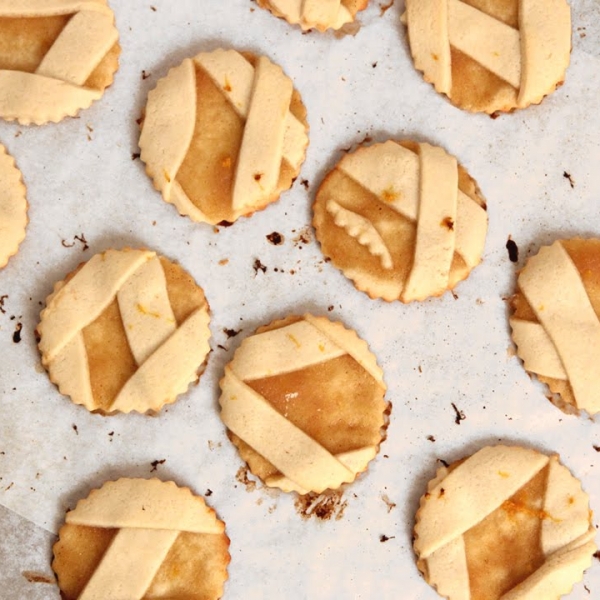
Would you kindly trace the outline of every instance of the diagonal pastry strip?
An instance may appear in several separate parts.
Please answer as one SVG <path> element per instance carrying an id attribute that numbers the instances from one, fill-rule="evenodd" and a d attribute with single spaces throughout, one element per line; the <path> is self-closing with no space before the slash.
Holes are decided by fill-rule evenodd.
<path id="1" fill-rule="evenodd" d="M 72 14 L 83 11 L 91 11 L 112 16 L 112 12 L 106 4 L 105 0 L 0 0 L 0 17 L 45 17 Z"/>
<path id="2" fill-rule="evenodd" d="M 591 304 L 579 273 L 563 246 L 558 241 L 550 246 L 541 248 L 538 254 L 530 259 L 518 278 L 518 284 L 534 312 L 554 344 L 568 377 L 578 407 L 587 410 L 591 415 L 600 411 L 600 370 L 597 365 L 600 354 L 600 322 Z"/>
<path id="3" fill-rule="evenodd" d="M 436 589 L 441 596 L 455 600 L 471 600 L 469 575 L 464 537 L 460 535 L 427 557 L 428 580 L 436 582 Z"/>
<path id="4" fill-rule="evenodd" d="M 265 399 L 240 380 L 230 367 L 225 367 L 225 376 L 221 383 L 222 393 L 220 402 L 222 407 L 221 418 L 229 429 L 279 470 L 284 476 L 292 481 L 301 489 L 321 492 L 328 488 L 335 489 L 344 483 L 352 482 L 357 474 L 346 467 L 328 451 L 275 410 Z"/>
<path id="5" fill-rule="evenodd" d="M 348 352 L 333 341 L 332 341 L 317 328 L 304 319 L 281 328 L 253 335 L 244 340 L 244 352 L 236 353 L 232 365 L 233 372 L 243 381 L 249 381 L 296 371 L 317 364 L 342 356 Z"/>
<path id="6" fill-rule="evenodd" d="M 306 23 L 324 24 L 324 25 L 335 22 L 338 13 L 341 7 L 341 0 L 302 0 L 302 18 Z"/>
<path id="7" fill-rule="evenodd" d="M 114 25 L 114 19 L 112 15 L 105 15 L 90 11 L 84 11 L 76 14 L 71 18 L 51 47 L 36 70 L 36 74 L 74 84 L 82 87 L 91 74 L 118 39 L 118 32 Z"/>
<path id="8" fill-rule="evenodd" d="M 121 529 L 115 536 L 96 569 L 77 600 L 105 600 L 109 598 L 133 600 L 142 600 L 164 560 L 179 534 L 177 530 L 137 529 Z"/>
<path id="9" fill-rule="evenodd" d="M 145 262 L 155 256 L 154 252 L 135 250 L 122 253 L 116 253 L 112 260 L 105 260 L 104 255 L 96 255 L 91 259 L 53 296 L 42 314 L 43 317 L 38 328 L 41 338 L 39 345 L 41 351 L 47 362 L 51 362 L 64 346 L 81 330 L 96 319 L 113 300 L 124 282 Z"/>
<path id="10" fill-rule="evenodd" d="M 251 100 L 255 74 L 253 65 L 237 51 L 220 49 L 210 53 L 201 53 L 196 56 L 194 61 L 201 66 L 228 99 L 234 109 L 243 120 L 247 119 Z M 286 117 L 282 157 L 295 169 L 299 168 L 304 158 L 305 149 L 308 141 L 305 126 L 288 110 Z"/>

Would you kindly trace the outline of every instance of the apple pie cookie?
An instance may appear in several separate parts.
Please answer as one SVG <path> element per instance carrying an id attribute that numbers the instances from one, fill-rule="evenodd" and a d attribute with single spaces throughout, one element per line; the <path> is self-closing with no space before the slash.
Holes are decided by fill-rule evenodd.
<path id="1" fill-rule="evenodd" d="M 271 11 L 275 16 L 283 18 L 291 24 L 298 25 L 304 30 L 316 29 L 322 32 L 330 28 L 336 30 L 341 28 L 345 25 L 354 21 L 357 13 L 367 7 L 369 0 L 257 0 L 258 5 Z"/>
<path id="2" fill-rule="evenodd" d="M 188 488 L 181 488 L 172 482 L 163 482 L 157 479 L 123 479 L 106 483 L 100 488 L 92 491 L 87 498 L 79 501 L 75 509 L 68 512 L 54 548 L 53 568 L 64 600 L 141 600 L 147 598 L 168 598 L 172 600 L 214 600 L 221 598 L 230 560 L 229 543 L 224 524 L 199 496 L 194 496 Z"/>
<path id="3" fill-rule="evenodd" d="M 495 446 L 483 448 L 470 457 L 439 469 L 421 500 L 416 517 L 414 548 L 418 559 L 417 564 L 429 584 L 435 587 L 440 595 L 451 600 L 527 600 L 534 599 L 555 600 L 568 593 L 590 565 L 596 548 L 588 495 L 582 490 L 580 482 L 560 463 L 556 455 L 547 456 L 536 451 L 520 447 Z"/>
<path id="4" fill-rule="evenodd" d="M 80 110 L 86 108 L 101 97 L 106 87 L 112 83 L 114 74 L 118 68 L 120 49 L 114 15 L 105 0 L 0 0 L 0 117 L 9 120 L 16 120 L 25 125 L 59 121 L 67 116 L 73 116 Z"/>
<path id="5" fill-rule="evenodd" d="M 53 383 L 75 403 L 84 405 L 88 410 L 104 414 L 135 411 L 142 413 L 158 411 L 164 404 L 174 402 L 178 395 L 185 392 L 190 384 L 198 379 L 210 350 L 209 308 L 202 290 L 180 266 L 150 251 L 127 249 L 112 250 L 96 255 L 54 286 L 54 292 L 48 297 L 37 329 L 42 360 Z"/>
<path id="6" fill-rule="evenodd" d="M 225 375 L 221 382 L 221 417 L 229 431 L 230 438 L 253 473 L 268 486 L 304 494 L 339 488 L 342 484 L 352 482 L 376 455 L 385 432 L 389 407 L 384 398 L 386 388 L 379 368 L 366 343 L 340 323 L 308 315 L 291 316 L 258 329 L 256 333 L 244 340 L 225 370 Z"/>
<path id="7" fill-rule="evenodd" d="M 140 139 L 141 158 L 146 164 L 146 171 L 165 200 L 195 221 L 217 224 L 222 221 L 231 223 L 241 216 L 247 216 L 277 200 L 282 192 L 290 188 L 304 160 L 308 140 L 305 108 L 291 81 L 280 68 L 265 57 L 229 50 L 220 49 L 209 53 L 201 53 L 172 69 L 149 94 Z"/>
<path id="8" fill-rule="evenodd" d="M 6 265 L 10 257 L 16 253 L 20 244 L 25 237 L 25 229 L 28 221 L 27 216 L 27 208 L 26 191 L 20 171 L 15 165 L 15 161 L 6 151 L 4 147 L 0 144 L 0 269 Z"/>
<path id="9" fill-rule="evenodd" d="M 315 196 L 313 222 L 323 253 L 361 290 L 371 297 L 408 302 L 442 294 L 468 276 L 470 272 L 481 260 L 487 229 L 486 205 L 475 182 L 453 157 L 440 148 L 424 143 L 388 141 L 359 149 L 346 155 L 326 177 Z"/>
<path id="10" fill-rule="evenodd" d="M 557 397 L 551 399 L 566 412 L 578 412 L 583 409 L 592 416 L 600 412 L 600 366 L 597 361 L 600 354 L 600 239 L 573 239 L 556 241 L 550 246 L 542 247 L 537 255 L 529 259 L 517 278 L 517 291 L 511 301 L 513 313 L 510 319 L 513 340 L 517 347 L 517 353 L 528 372 L 536 375 Z"/>
<path id="11" fill-rule="evenodd" d="M 436 90 L 448 96 L 453 104 L 468 111 L 494 113 L 498 111 L 508 111 L 538 103 L 563 82 L 570 59 L 571 43 L 571 22 L 570 7 L 565 0 L 406 0 L 406 11 L 402 18 L 407 27 L 410 49 L 416 69 L 422 72 L 425 80 L 433 84 Z"/>

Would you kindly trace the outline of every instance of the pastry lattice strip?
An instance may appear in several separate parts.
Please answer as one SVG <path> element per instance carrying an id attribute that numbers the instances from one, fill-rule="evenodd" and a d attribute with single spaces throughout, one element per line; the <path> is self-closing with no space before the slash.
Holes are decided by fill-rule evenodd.
<path id="1" fill-rule="evenodd" d="M 519 0 L 519 26 L 518 30 L 460 0 L 408 0 L 405 17 L 409 30 L 412 54 L 417 68 L 422 70 L 438 91 L 450 95 L 452 86 L 450 46 L 456 48 L 508 83 L 519 91 L 518 106 L 525 106 L 538 101 L 553 89 L 561 79 L 568 64 L 570 52 L 570 8 L 564 0 Z"/>
<path id="2" fill-rule="evenodd" d="M 114 15 L 105 2 L 91 0 L 0 0 L 0 17 L 38 17 L 64 15 L 73 15 L 39 64 L 35 73 L 6 70 L 0 70 L 0 113 L 8 118 L 20 116 L 29 121 L 40 122 L 64 116 L 53 114 L 53 106 L 57 105 L 67 114 L 72 115 L 80 108 L 88 106 L 101 96 L 102 92 L 84 87 L 85 82 L 104 57 L 118 40 L 118 32 L 114 25 Z"/>
<path id="3" fill-rule="evenodd" d="M 353 17 L 349 10 L 342 4 L 341 0 L 269 0 L 269 4 L 279 13 L 285 17 L 290 23 L 299 24 L 305 29 L 309 29 L 315 27 L 323 30 L 329 28 L 339 29 L 344 24 L 352 21 Z"/>
<path id="4" fill-rule="evenodd" d="M 484 247 L 487 224 L 486 211 L 476 202 L 458 188 L 458 167 L 455 159 L 440 149 L 421 143 L 419 155 L 392 140 L 357 151 L 343 158 L 337 167 L 346 175 L 355 181 L 381 202 L 417 225 L 417 239 L 412 269 L 402 294 L 403 301 L 408 301 L 442 293 L 447 288 L 453 255 L 456 250 L 470 269 L 478 264 Z M 339 204 L 343 204 L 343 198 L 339 198 Z"/>
<path id="5" fill-rule="evenodd" d="M 53 295 L 43 314 L 39 329 L 41 335 L 40 346 L 44 360 L 55 380 L 62 384 L 61 390 L 91 410 L 96 409 L 92 393 L 89 369 L 82 329 L 94 321 L 117 298 L 129 347 L 139 367 L 121 389 L 109 409 L 126 412 L 137 410 L 142 412 L 160 406 L 165 398 L 173 397 L 187 386 L 198 365 L 198 355 L 203 348 L 208 353 L 208 313 L 205 306 L 198 308 L 178 328 L 170 303 L 163 269 L 159 259 L 153 252 L 131 250 L 95 256 L 67 283 Z"/>

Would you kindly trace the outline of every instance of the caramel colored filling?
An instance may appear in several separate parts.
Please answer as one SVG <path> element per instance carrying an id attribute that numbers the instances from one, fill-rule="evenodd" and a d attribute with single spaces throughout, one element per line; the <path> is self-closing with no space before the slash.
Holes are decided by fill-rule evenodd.
<path id="1" fill-rule="evenodd" d="M 194 205 L 215 222 L 225 221 L 232 222 L 240 215 L 234 212 L 232 206 L 232 198 L 238 154 L 242 143 L 245 122 L 234 109 L 220 87 L 215 84 L 201 66 L 196 65 L 196 83 L 197 105 L 195 129 L 190 146 L 177 174 L 176 179 Z M 278 184 L 274 193 L 260 206 L 250 207 L 247 214 L 263 208 L 269 203 L 275 201 L 282 192 L 290 188 L 299 171 L 294 171 L 287 161 L 282 160 Z M 294 90 L 289 111 L 306 126 L 306 112 L 298 93 Z M 245 58 L 255 65 L 256 57 L 244 53 Z"/>
<path id="2" fill-rule="evenodd" d="M 83 329 L 83 333 L 88 359 L 93 397 L 100 412 L 108 411 L 121 388 L 137 370 L 137 366 L 132 355 L 126 336 L 116 298 L 94 322 Z M 170 303 L 178 326 L 198 308 L 206 304 L 204 295 L 191 276 L 178 265 L 161 257 L 161 262 L 165 275 Z"/>
<path id="3" fill-rule="evenodd" d="M 542 510 L 547 485 L 548 467 L 545 467 L 515 494 L 481 522 L 464 534 L 470 588 L 472 600 L 496 600 L 526 579 L 544 563 L 545 559 L 541 546 L 541 526 L 544 519 L 551 517 Z"/>
<path id="4" fill-rule="evenodd" d="M 228 552 L 229 541 L 226 535 L 202 534 L 183 532 L 178 536 L 144 596 L 144 600 L 155 598 L 166 598 L 192 600 L 202 600 L 219 597 L 223 582 L 227 577 L 226 568 L 229 561 Z M 58 576 L 64 600 L 76 600 L 96 569 L 118 530 L 114 529 L 104 529 L 68 524 L 60 529 L 60 541 L 55 547 L 55 555 L 53 567 Z"/>
<path id="5" fill-rule="evenodd" d="M 560 241 L 563 247 L 569 255 L 579 273 L 595 313 L 600 317 L 600 240 L 594 239 L 574 239 Z M 572 389 L 568 381 L 560 380 L 540 375 L 535 376 L 548 386 L 552 393 L 559 394 L 563 402 L 573 406 L 577 406 Z M 533 310 L 518 287 L 511 301 L 511 307 L 513 311 L 513 317 L 534 322 L 538 322 Z"/>
<path id="6" fill-rule="evenodd" d="M 31 18 L 0 18 L 0 70 L 17 70 L 29 73 L 34 73 L 53 44 L 70 19 L 72 15 Z M 118 59 L 120 52 L 120 47 L 117 42 L 102 60 L 85 83 L 85 87 L 102 90 L 112 83 L 113 76 L 118 67 Z"/>

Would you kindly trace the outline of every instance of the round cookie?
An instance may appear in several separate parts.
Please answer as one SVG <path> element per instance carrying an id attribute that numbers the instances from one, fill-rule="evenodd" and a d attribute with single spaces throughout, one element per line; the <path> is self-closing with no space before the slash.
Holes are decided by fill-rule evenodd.
<path id="1" fill-rule="evenodd" d="M 96 255 L 54 286 L 54 292 L 48 297 L 37 329 L 42 363 L 61 392 L 91 411 L 106 414 L 135 411 L 142 413 L 158 411 L 164 404 L 174 402 L 177 396 L 186 391 L 190 383 L 197 381 L 210 350 L 209 308 L 202 290 L 180 266 L 150 251 L 127 249 L 107 251 Z"/>
<path id="2" fill-rule="evenodd" d="M 408 302 L 442 294 L 464 279 L 481 260 L 487 228 L 486 205 L 475 182 L 453 157 L 440 148 L 408 141 L 390 141 L 360 148 L 346 155 L 326 177 L 317 192 L 313 208 L 313 224 L 323 252 L 357 287 L 371 297 Z"/>
<path id="3" fill-rule="evenodd" d="M 598 364 L 600 353 L 600 239 L 558 240 L 550 246 L 542 247 L 537 255 L 530 258 L 518 276 L 516 294 L 511 298 L 512 315 L 510 319 L 513 340 L 517 347 L 517 352 L 528 372 L 534 374 L 558 396 L 550 399 L 560 408 L 567 412 L 587 411 L 591 416 L 600 412 L 600 368 Z"/>
<path id="4" fill-rule="evenodd" d="M 468 458 L 440 468 L 421 499 L 416 518 L 414 546 L 418 567 L 429 584 L 436 588 L 441 596 L 449 599 L 494 600 L 555 600 L 568 593 L 590 565 L 596 548 L 588 495 L 582 491 L 580 482 L 560 463 L 556 455 L 547 456 L 536 451 L 520 447 L 495 446 L 483 448 Z"/>
<path id="5" fill-rule="evenodd" d="M 492 113 L 511 110 L 538 103 L 562 84 L 570 60 L 571 42 L 571 19 L 570 8 L 566 0 L 406 0 L 406 11 L 401 19 L 407 27 L 410 49 L 416 69 L 422 72 L 425 80 L 433 84 L 437 91 L 446 95 L 454 105 L 469 111 Z"/>
<path id="6" fill-rule="evenodd" d="M 201 53 L 172 69 L 149 94 L 140 139 L 141 158 L 146 164 L 146 171 L 165 200 L 175 205 L 179 212 L 195 221 L 217 224 L 223 221 L 231 223 L 241 216 L 247 216 L 277 200 L 282 192 L 290 188 L 304 160 L 308 140 L 305 108 L 291 81 L 280 68 L 265 57 L 229 50 L 220 49 L 209 53 Z"/>
<path id="7" fill-rule="evenodd" d="M 228 365 L 221 383 L 221 417 L 228 429 L 230 437 L 252 472 L 268 486 L 304 494 L 339 488 L 342 484 L 352 482 L 376 455 L 384 435 L 390 405 L 384 399 L 386 387 L 382 379 L 382 372 L 366 343 L 340 323 L 306 314 L 302 317 L 292 316 L 260 328 L 243 342 Z"/>
<path id="8" fill-rule="evenodd" d="M 298 24 L 304 30 L 316 29 L 323 32 L 330 28 L 336 30 L 341 28 L 345 25 L 354 21 L 357 13 L 367 7 L 369 0 L 257 0 L 258 5 L 271 11 L 275 16 L 283 18 L 291 24 Z"/>
<path id="9" fill-rule="evenodd" d="M 10 121 L 15 120 L 24 125 L 57 122 L 67 116 L 74 116 L 80 110 L 88 107 L 101 97 L 106 87 L 112 83 L 114 74 L 118 68 L 120 49 L 114 15 L 105 0 L 0 0 L 0 117 Z"/>
<path id="10" fill-rule="evenodd" d="M 110 600 L 153 598 L 168 598 L 172 600 L 214 600 L 221 598 L 230 560 L 229 539 L 225 533 L 225 525 L 205 503 L 203 498 L 193 495 L 188 488 L 181 488 L 172 482 L 163 482 L 157 479 L 123 479 L 105 483 L 101 488 L 92 490 L 87 498 L 79 501 L 75 509 L 67 512 L 64 524 L 59 531 L 59 538 L 53 548 L 54 558 L 52 565 L 64 600 L 83 600 L 95 598 Z"/>
<path id="11" fill-rule="evenodd" d="M 27 208 L 26 191 L 21 174 L 15 164 L 14 160 L 6 151 L 4 147 L 0 144 L 0 269 L 6 265 L 10 257 L 16 254 L 19 245 L 25 237 L 25 229 L 28 221 L 27 216 Z"/>

